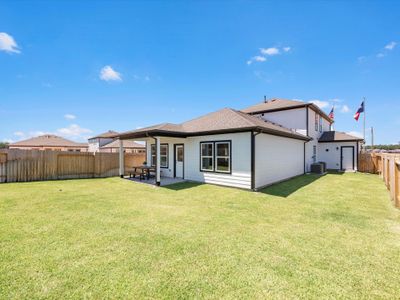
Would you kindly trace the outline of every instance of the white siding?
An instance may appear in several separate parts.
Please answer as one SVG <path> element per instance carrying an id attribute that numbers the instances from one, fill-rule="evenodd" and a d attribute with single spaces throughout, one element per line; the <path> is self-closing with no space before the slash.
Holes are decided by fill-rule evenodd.
<path id="1" fill-rule="evenodd" d="M 281 137 L 265 134 L 260 134 L 256 136 L 255 145 L 255 187 L 257 188 L 299 175 L 304 174 L 304 141 L 289 138 Z"/>
<path id="2" fill-rule="evenodd" d="M 276 123 L 283 126 L 287 128 L 294 129 L 299 133 L 306 135 L 306 108 L 297 108 L 299 109 L 294 109 L 278 111 L 274 112 L 269 112 L 261 114 L 262 118 L 269 121 Z"/>
<path id="3" fill-rule="evenodd" d="M 356 171 L 357 169 L 358 154 L 357 151 L 357 142 L 335 142 L 331 143 L 319 143 L 318 147 L 319 157 L 321 161 L 326 163 L 328 169 L 332 169 L 339 170 L 341 166 L 341 146 L 354 146 L 354 166 Z"/>
<path id="4" fill-rule="evenodd" d="M 246 132 L 242 133 L 238 133 L 191 137 L 187 138 L 185 142 L 184 156 L 184 175 L 185 179 L 190 180 L 214 184 L 250 189 L 251 187 L 251 136 L 250 132 Z M 200 172 L 200 142 L 209 141 L 218 141 L 220 140 L 230 140 L 232 149 L 231 166 L 232 174 L 205 172 Z"/>
<path id="5" fill-rule="evenodd" d="M 320 137 L 324 131 L 329 131 L 330 129 L 330 123 L 324 118 L 322 118 L 322 131 L 319 130 L 319 117 L 318 120 L 318 130 L 315 129 L 315 117 L 317 113 L 313 110 L 310 108 L 308 108 L 309 118 L 308 130 L 308 134 L 313 140 L 309 141 L 306 145 L 306 171 L 309 172 L 311 167 L 311 165 L 314 161 L 313 154 L 313 147 L 316 146 L 317 148 L 317 154 L 315 158 L 316 163 L 322 160 L 319 156 L 318 145 L 318 141 Z"/>
<path id="6" fill-rule="evenodd" d="M 168 144 L 168 167 L 166 168 L 161 167 L 161 176 L 166 177 L 174 177 L 174 144 L 185 144 L 187 143 L 186 139 L 178 138 L 161 137 L 160 143 L 163 144 Z M 147 144 L 147 153 L 146 158 L 148 166 L 149 165 L 151 164 L 151 144 L 155 144 L 155 140 L 151 138 L 145 140 Z M 186 157 L 184 157 L 185 163 L 186 161 Z M 184 146 L 185 150 L 186 152 L 186 146 L 185 148 Z"/>

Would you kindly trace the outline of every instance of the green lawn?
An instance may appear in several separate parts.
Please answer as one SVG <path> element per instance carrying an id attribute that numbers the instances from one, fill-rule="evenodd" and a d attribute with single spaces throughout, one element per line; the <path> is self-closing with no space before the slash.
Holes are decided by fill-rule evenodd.
<path id="1" fill-rule="evenodd" d="M 307 175 L 276 185 L 257 193 L 209 185 L 186 183 L 162 189 L 117 178 L 6 184 L 0 184 L 0 299 L 65 298 L 266 298 L 400 298 L 400 213 L 392 205 L 383 183 L 377 176 L 361 174 L 330 174 L 323 177 Z"/>

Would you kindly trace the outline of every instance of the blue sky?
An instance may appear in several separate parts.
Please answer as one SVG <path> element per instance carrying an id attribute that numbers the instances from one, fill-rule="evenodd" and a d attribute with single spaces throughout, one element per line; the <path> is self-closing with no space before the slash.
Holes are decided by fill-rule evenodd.
<path id="1" fill-rule="evenodd" d="M 178 123 L 224 107 L 239 109 L 262 101 L 264 96 L 315 101 L 327 112 L 336 104 L 335 129 L 348 132 L 362 132 L 362 122 L 355 122 L 353 116 L 363 96 L 367 97 L 367 127 L 375 127 L 375 143 L 399 143 L 400 136 L 400 2 L 299 1 L 259 2 L 240 1 L 230 2 L 198 2 L 170 1 L 154 2 L 60 1 L 55 2 L 1 1 L 0 9 L 0 140 L 14 141 L 45 132 L 55 133 L 77 141 L 110 129 L 123 131 L 163 122 Z"/>

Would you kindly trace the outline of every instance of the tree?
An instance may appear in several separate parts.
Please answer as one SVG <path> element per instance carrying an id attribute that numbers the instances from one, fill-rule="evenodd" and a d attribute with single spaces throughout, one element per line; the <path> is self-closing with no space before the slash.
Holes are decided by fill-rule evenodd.
<path id="1" fill-rule="evenodd" d="M 9 143 L 5 142 L 0 142 L 0 149 L 3 149 L 8 148 Z"/>

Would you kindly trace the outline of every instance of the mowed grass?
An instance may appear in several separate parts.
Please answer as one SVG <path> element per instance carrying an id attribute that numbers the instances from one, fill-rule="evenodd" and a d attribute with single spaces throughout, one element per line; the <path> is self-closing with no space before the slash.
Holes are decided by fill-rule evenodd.
<path id="1" fill-rule="evenodd" d="M 381 298 L 392 299 L 400 297 L 400 212 L 393 207 L 383 183 L 377 176 L 361 174 L 329 174 L 322 177 L 307 175 L 270 187 L 258 193 L 222 187 L 189 183 L 175 185 L 168 188 L 158 188 L 117 178 L 6 184 L 0 184 L 0 299 L 132 298 L 282 298 L 332 299 L 343 298 Z"/>

